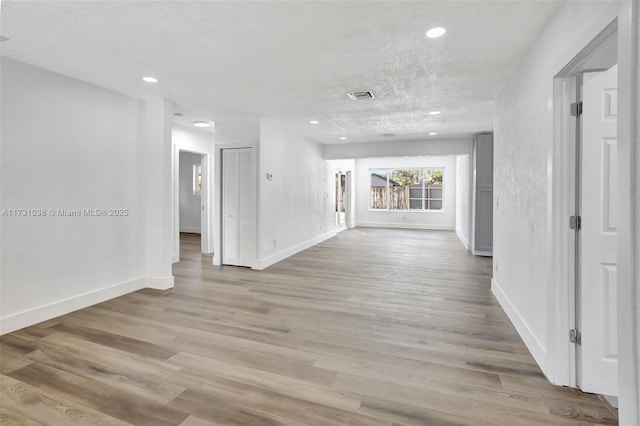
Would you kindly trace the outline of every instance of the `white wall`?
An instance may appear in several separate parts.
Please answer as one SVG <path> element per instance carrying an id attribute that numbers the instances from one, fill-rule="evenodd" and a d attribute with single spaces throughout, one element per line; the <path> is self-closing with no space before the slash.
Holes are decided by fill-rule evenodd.
<path id="1" fill-rule="evenodd" d="M 459 238 L 467 250 L 471 249 L 469 243 L 470 219 L 470 169 L 470 155 L 456 155 L 456 206 L 455 229 Z"/>
<path id="2" fill-rule="evenodd" d="M 203 160 L 202 155 L 182 151 L 179 155 L 179 222 L 180 232 L 201 233 L 201 194 L 193 194 L 193 165 L 200 164 Z"/>
<path id="3" fill-rule="evenodd" d="M 258 117 L 246 116 L 223 116 L 216 119 L 215 125 L 216 141 L 216 145 L 224 145 L 243 146 L 248 147 L 256 145 L 260 137 L 260 120 Z"/>
<path id="4" fill-rule="evenodd" d="M 420 229 L 433 229 L 454 230 L 456 222 L 456 157 L 452 155 L 442 156 L 388 157 L 357 159 L 356 164 L 357 175 L 356 196 L 357 222 L 358 226 L 411 228 Z M 417 211 L 382 211 L 369 209 L 370 197 L 370 169 L 391 168 L 418 168 L 421 167 L 444 167 L 443 175 L 444 187 L 443 191 L 444 201 L 444 210 L 423 212 Z"/>
<path id="5" fill-rule="evenodd" d="M 171 123 L 173 116 L 173 105 L 169 100 L 162 98 L 153 98 L 139 101 L 139 116 L 138 167 L 140 187 L 139 192 L 143 207 L 140 214 L 139 227 L 144 233 L 144 239 L 146 286 L 156 289 L 163 290 L 173 287 L 172 265 L 172 202 Z"/>
<path id="6" fill-rule="evenodd" d="M 171 131 L 172 143 L 180 150 L 201 153 L 214 153 L 214 135 L 213 131 L 206 131 L 174 124 Z M 216 124 L 216 131 L 218 130 L 217 123 Z"/>
<path id="7" fill-rule="evenodd" d="M 555 382 L 553 341 L 555 332 L 566 333 L 566 330 L 555 330 L 551 321 L 554 316 L 552 227 L 550 221 L 554 208 L 552 204 L 554 128 L 553 103 L 553 77 L 590 41 L 616 17 L 621 3 L 601 1 L 597 2 L 565 2 L 517 67 L 496 100 L 494 127 L 494 276 L 492 284 L 493 291 L 543 371 Z M 557 308 L 568 313 L 569 306 Z M 495 196 L 500 202 L 495 207 Z"/>
<path id="8" fill-rule="evenodd" d="M 441 138 L 418 141 L 397 141 L 365 143 L 354 143 L 323 145 L 323 158 L 328 159 L 353 159 L 383 157 L 415 156 L 436 155 L 467 154 L 471 153 L 473 139 L 472 135 L 467 137 L 449 138 Z"/>
<path id="9" fill-rule="evenodd" d="M 140 193 L 138 146 L 139 130 L 154 124 L 139 121 L 138 100 L 99 87 L 11 60 L 2 58 L 1 138 L 2 142 L 1 173 L 2 209 L 128 209 L 127 216 L 81 217 L 56 217 L 47 212 L 47 217 L 2 217 L 1 301 L 0 312 L 2 319 L 1 332 L 8 332 L 145 286 L 148 267 L 146 259 L 146 231 L 141 213 L 146 207 Z"/>
<path id="10" fill-rule="evenodd" d="M 618 234 L 618 324 L 619 418 L 620 424 L 640 424 L 640 322 L 640 282 L 638 275 L 640 268 L 640 201 L 640 15 L 640 3 L 636 1 L 627 1 L 622 5 L 618 18 L 618 53 L 619 77 L 618 156 L 619 181 L 623 183 L 619 189 L 620 194 L 628 194 L 629 196 L 619 198 L 618 222 L 621 230 Z"/>
<path id="11" fill-rule="evenodd" d="M 263 268 L 334 235 L 337 231 L 335 220 L 334 170 L 330 170 L 328 162 L 322 158 L 322 147 L 317 143 L 289 131 L 276 121 L 263 119 L 260 128 L 259 169 L 258 177 L 259 195 L 258 221 L 259 225 L 258 268 Z M 272 181 L 267 179 L 267 172 L 273 175 Z"/>

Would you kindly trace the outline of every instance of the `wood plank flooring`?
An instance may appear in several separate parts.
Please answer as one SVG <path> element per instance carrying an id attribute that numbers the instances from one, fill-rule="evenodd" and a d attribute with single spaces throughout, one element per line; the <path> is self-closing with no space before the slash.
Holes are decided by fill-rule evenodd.
<path id="1" fill-rule="evenodd" d="M 355 228 L 262 271 L 233 267 L 211 267 L 211 257 L 199 254 L 199 237 L 190 233 L 182 236 L 182 261 L 174 266 L 175 288 L 166 292 L 143 290 L 3 336 L 0 340 L 0 424 L 5 425 L 181 425 L 185 426 L 236 425 L 617 425 L 614 415 L 596 396 L 549 384 L 490 292 L 491 260 L 466 254 L 453 232 Z"/>

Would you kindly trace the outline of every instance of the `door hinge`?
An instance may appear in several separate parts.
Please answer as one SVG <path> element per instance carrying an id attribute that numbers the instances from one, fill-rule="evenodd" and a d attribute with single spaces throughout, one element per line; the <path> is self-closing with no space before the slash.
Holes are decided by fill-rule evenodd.
<path id="1" fill-rule="evenodd" d="M 583 109 L 583 102 L 578 102 L 576 103 L 572 103 L 571 106 L 571 116 L 578 117 L 580 117 L 582 115 Z"/>
<path id="2" fill-rule="evenodd" d="M 571 343 L 577 344 L 581 344 L 581 332 L 575 329 L 571 329 L 570 331 L 569 329 L 569 339 Z"/>
<path id="3" fill-rule="evenodd" d="M 575 230 L 577 230 L 576 231 L 581 229 L 581 216 L 573 215 L 569 217 L 569 223 L 570 229 Z"/>

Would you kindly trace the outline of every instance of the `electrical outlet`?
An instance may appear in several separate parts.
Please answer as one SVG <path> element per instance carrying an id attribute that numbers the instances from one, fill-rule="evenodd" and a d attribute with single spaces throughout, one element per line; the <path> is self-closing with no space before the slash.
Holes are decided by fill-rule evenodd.
<path id="1" fill-rule="evenodd" d="M 494 264 L 494 269 L 497 273 L 498 269 L 498 264 L 497 260 Z"/>

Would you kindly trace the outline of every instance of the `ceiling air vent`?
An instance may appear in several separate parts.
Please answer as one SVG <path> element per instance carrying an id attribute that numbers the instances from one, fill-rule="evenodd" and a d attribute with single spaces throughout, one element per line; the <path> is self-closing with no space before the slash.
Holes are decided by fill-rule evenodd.
<path id="1" fill-rule="evenodd" d="M 348 93 L 349 98 L 353 100 L 362 100 L 375 99 L 375 97 L 372 91 L 360 91 L 358 92 L 352 92 Z"/>
<path id="2" fill-rule="evenodd" d="M 382 136 L 387 137 L 394 137 L 397 135 L 394 133 L 382 133 Z"/>

